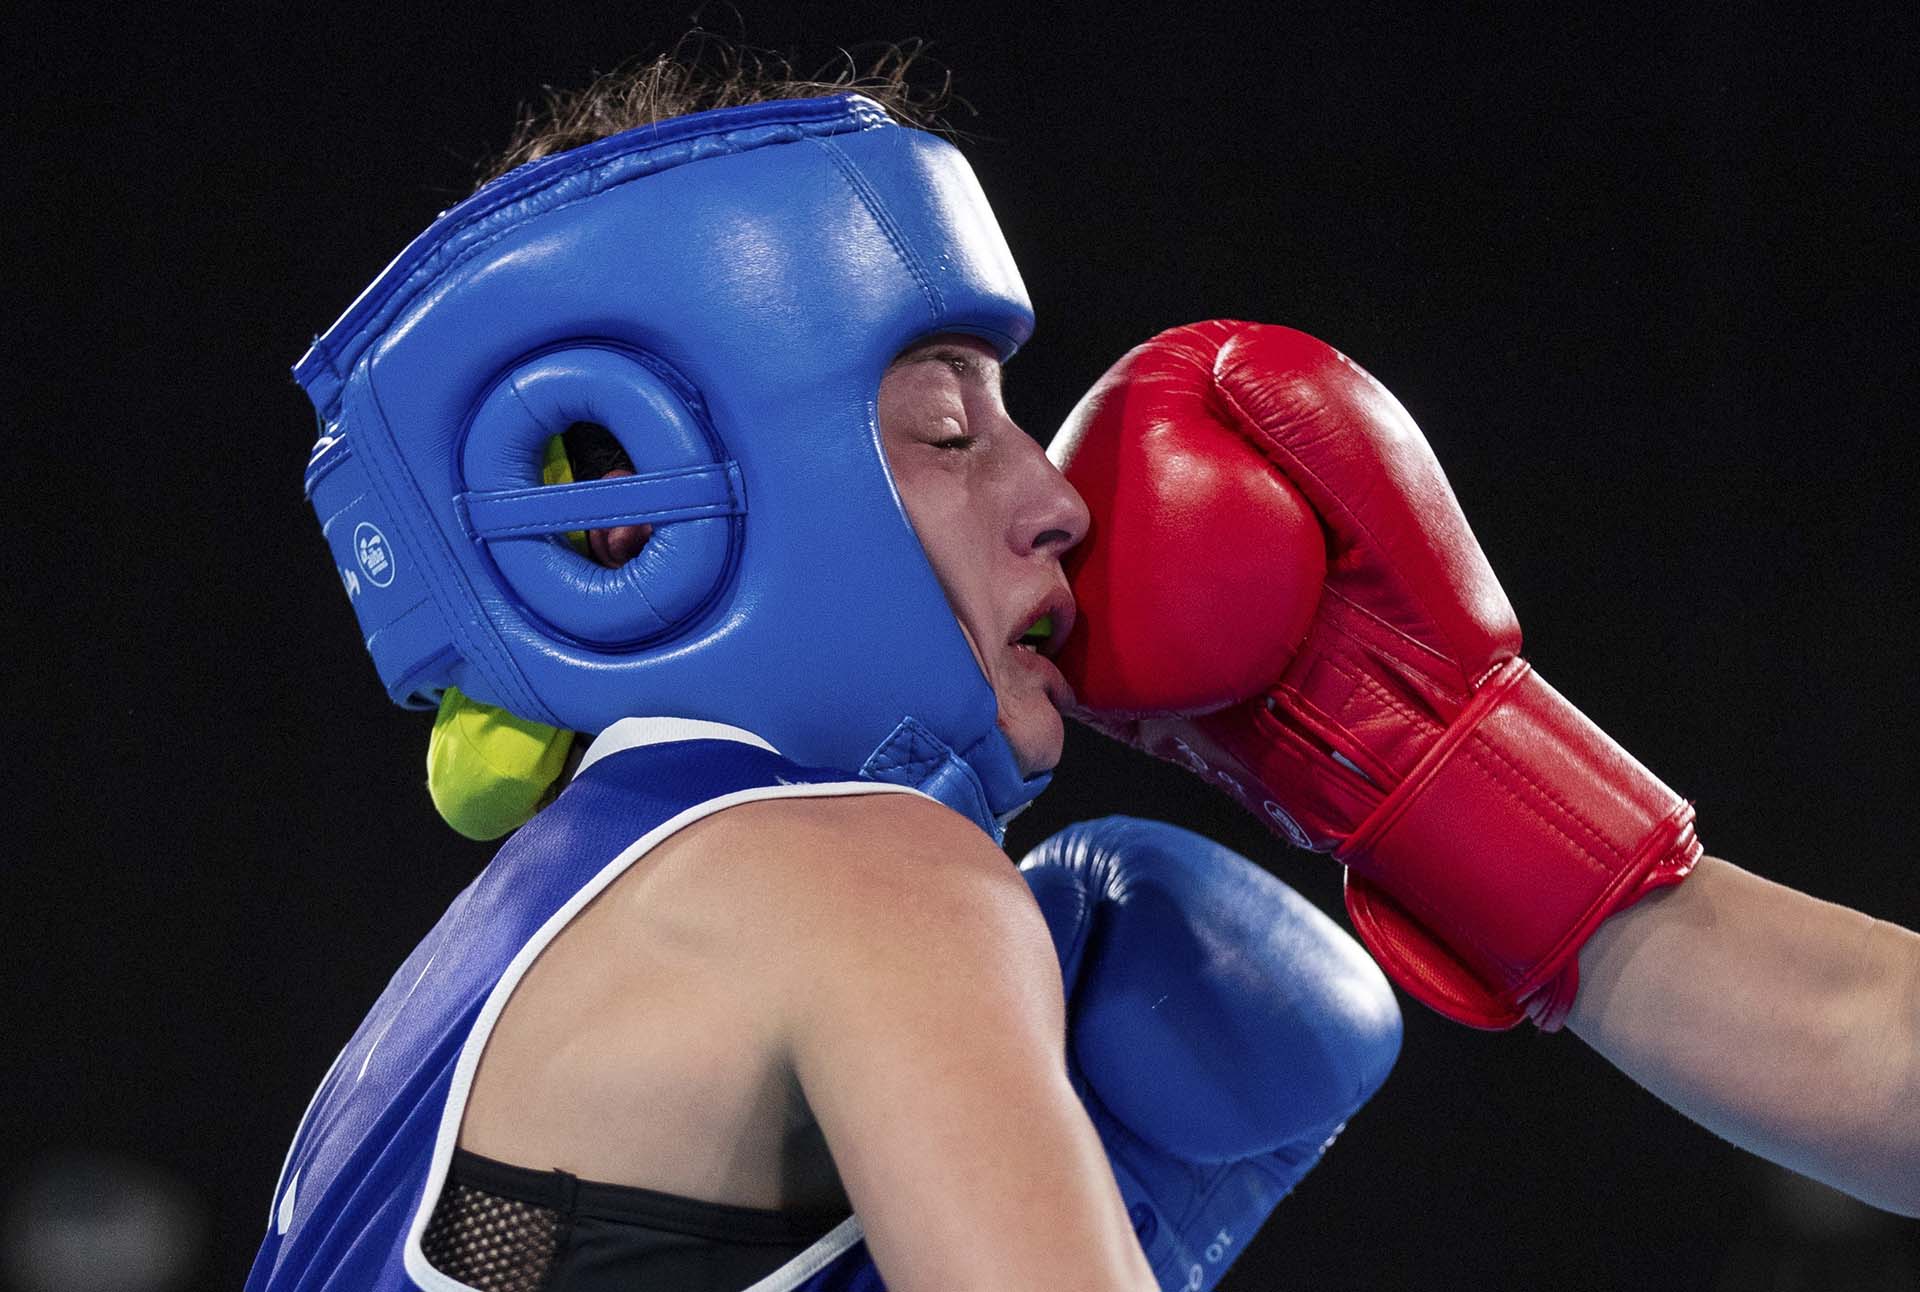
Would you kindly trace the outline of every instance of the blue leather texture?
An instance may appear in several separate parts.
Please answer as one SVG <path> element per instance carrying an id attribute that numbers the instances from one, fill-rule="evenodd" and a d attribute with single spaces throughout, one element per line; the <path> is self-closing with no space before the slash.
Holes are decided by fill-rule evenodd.
<path id="1" fill-rule="evenodd" d="M 1008 358 L 1032 331 L 1031 307 L 1010 253 L 968 163 L 944 140 L 894 123 L 869 99 L 847 95 L 701 113 L 622 133 L 518 168 L 447 211 L 391 264 L 293 369 L 321 417 L 306 486 L 389 698 L 427 705 L 448 685 L 524 718 L 591 734 L 624 716 L 672 714 L 756 730 L 794 760 L 924 787 L 992 831 L 1047 784 L 1021 775 L 995 723 L 997 705 L 898 500 L 879 439 L 876 393 L 888 363 L 911 344 L 937 334 L 971 334 Z M 575 421 L 605 425 L 634 461 L 634 479 L 541 486 L 542 448 Z M 566 530 L 645 523 L 655 531 L 635 560 L 609 571 L 569 547 Z M 894 758 L 903 730 L 928 757 Z"/>
<path id="2" fill-rule="evenodd" d="M 1163 823 L 1118 816 L 1077 824 L 1040 843 L 1020 864 L 1056 942 L 1068 999 L 1069 1072 L 1102 1140 L 1139 1238 L 1161 1288 L 1204 1292 L 1216 1285 L 1281 1200 L 1316 1163 L 1349 1117 L 1380 1087 L 1399 1052 L 1402 1020 L 1388 981 L 1359 944 L 1307 901 L 1240 855 L 1197 834 Z"/>

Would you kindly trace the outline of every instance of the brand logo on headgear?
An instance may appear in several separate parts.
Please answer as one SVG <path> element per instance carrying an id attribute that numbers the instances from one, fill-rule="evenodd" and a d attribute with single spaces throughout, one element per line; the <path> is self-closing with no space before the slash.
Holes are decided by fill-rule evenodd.
<path id="1" fill-rule="evenodd" d="M 392 551 L 384 534 L 372 523 L 362 522 L 356 526 L 353 537 L 354 548 L 358 564 L 372 585 L 383 588 L 392 584 L 395 572 Z"/>

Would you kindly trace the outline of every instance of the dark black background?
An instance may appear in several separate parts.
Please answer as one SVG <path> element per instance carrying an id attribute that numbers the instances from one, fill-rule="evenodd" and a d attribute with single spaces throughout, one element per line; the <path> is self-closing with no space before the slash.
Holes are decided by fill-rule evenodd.
<path id="1" fill-rule="evenodd" d="M 1708 850 L 1791 885 L 1917 927 L 1914 635 L 1912 460 L 1916 35 L 1910 7 L 1472 5 L 1053 6 L 741 3 L 704 21 L 817 67 L 844 43 L 924 36 L 978 114 L 954 114 L 1031 287 L 1041 328 L 1010 372 L 1013 412 L 1042 439 L 1113 357 L 1162 326 L 1220 314 L 1285 322 L 1327 338 L 1375 372 L 1423 424 L 1520 616 L 1541 672 L 1697 805 Z M 425 719 L 386 708 L 299 487 L 311 417 L 285 369 L 403 243 L 470 186 L 472 163 L 504 139 L 519 101 L 672 41 L 693 14 L 685 5 L 468 6 L 455 13 L 277 4 L 16 13 L 9 30 L 8 613 L 14 855 L 7 862 L 6 1166 L 64 1147 L 117 1148 L 177 1171 L 215 1216 L 205 1286 L 237 1287 L 259 1236 L 280 1157 L 313 1085 L 388 973 L 489 853 L 441 827 L 422 792 Z M 1698 1288 L 1725 1282 L 1785 1229 L 1768 1169 L 1671 1113 L 1567 1035 L 1469 1033 L 1408 1003 L 1405 1051 L 1389 1084 L 1264 1232 L 1228 1287 Z M 1015 852 L 1068 821 L 1116 809 L 1167 817 L 1229 841 L 1335 911 L 1339 879 L 1328 862 L 1290 853 L 1181 775 L 1076 732 L 1057 786 L 1015 829 Z M 1881 1237 L 1912 1252 L 1912 1226 L 1897 1221 Z"/>

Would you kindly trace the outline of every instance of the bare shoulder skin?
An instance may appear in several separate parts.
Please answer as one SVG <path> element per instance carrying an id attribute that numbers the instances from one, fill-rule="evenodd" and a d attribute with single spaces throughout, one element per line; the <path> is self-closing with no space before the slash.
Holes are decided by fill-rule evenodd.
<path id="1" fill-rule="evenodd" d="M 881 794 L 842 798 L 778 800 L 729 808 L 665 841 L 582 912 L 533 966 L 503 1013 L 480 1067 L 460 1141 L 465 1148 L 509 1162 L 739 1205 L 784 1208 L 850 1206 L 859 1213 L 875 1258 L 895 1292 L 1018 1286 L 1098 1290 L 1153 1288 L 1099 1142 L 1065 1075 L 1062 983 L 1045 925 L 1019 873 L 977 828 L 943 806 L 915 795 Z"/>

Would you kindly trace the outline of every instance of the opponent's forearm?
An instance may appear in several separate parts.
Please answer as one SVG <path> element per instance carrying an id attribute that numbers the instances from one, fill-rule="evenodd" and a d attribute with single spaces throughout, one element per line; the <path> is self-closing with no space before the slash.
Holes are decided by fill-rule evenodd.
<path id="1" fill-rule="evenodd" d="M 1568 1025 L 1592 1046 L 1667 1103 L 1736 1144 L 1893 1211 L 1920 1215 L 1920 936 L 1757 877 L 1716 858 L 1703 858 L 1690 881 L 1645 900 L 1605 923 L 1579 954 L 1581 989 Z"/>

